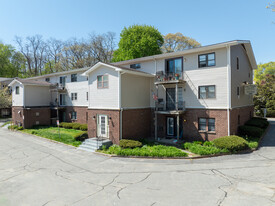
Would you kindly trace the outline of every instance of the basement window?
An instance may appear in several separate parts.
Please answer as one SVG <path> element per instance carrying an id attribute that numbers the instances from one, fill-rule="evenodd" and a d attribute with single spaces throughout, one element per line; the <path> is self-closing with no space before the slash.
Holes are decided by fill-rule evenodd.
<path id="1" fill-rule="evenodd" d="M 72 113 L 71 111 L 71 118 L 72 120 L 76 120 L 77 118 L 77 112 L 73 111 Z"/>

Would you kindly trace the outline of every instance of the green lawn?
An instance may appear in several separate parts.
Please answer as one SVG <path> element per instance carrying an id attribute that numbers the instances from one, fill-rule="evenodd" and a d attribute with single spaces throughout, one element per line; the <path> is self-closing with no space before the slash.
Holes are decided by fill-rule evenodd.
<path id="1" fill-rule="evenodd" d="M 60 137 L 58 127 L 39 127 L 41 128 L 33 129 L 28 129 L 20 130 L 23 132 L 39 136 L 46 138 L 64 143 L 70 145 L 77 147 L 82 143 L 81 141 L 77 141 L 76 138 L 82 135 L 88 134 L 87 133 L 87 132 L 79 130 L 71 129 L 60 128 Z"/>

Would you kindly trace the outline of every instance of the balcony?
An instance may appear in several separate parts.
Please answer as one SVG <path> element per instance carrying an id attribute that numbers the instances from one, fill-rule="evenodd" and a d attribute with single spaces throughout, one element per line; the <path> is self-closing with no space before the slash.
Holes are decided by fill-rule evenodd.
<path id="1" fill-rule="evenodd" d="M 54 92 L 60 92 L 58 93 L 66 92 L 67 91 L 65 85 L 66 84 L 60 84 L 56 83 L 55 85 L 51 86 L 51 91 Z"/>
<path id="2" fill-rule="evenodd" d="M 155 112 L 159 114 L 181 114 L 185 112 L 185 101 L 179 101 L 178 103 L 170 102 L 163 101 L 163 99 L 158 99 L 157 103 L 156 101 L 155 104 Z"/>
<path id="3" fill-rule="evenodd" d="M 185 81 L 183 79 L 183 74 L 182 72 L 176 73 L 165 73 L 162 71 L 160 71 L 156 73 L 155 81 L 155 85 L 166 84 L 173 84 L 184 83 Z"/>

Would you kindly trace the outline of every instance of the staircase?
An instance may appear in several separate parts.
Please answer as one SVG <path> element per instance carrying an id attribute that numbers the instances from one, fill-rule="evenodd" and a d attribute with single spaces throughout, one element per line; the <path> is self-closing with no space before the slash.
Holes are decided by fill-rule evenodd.
<path id="1" fill-rule="evenodd" d="M 97 138 L 89 138 L 85 140 L 78 148 L 78 149 L 87 151 L 91 152 L 95 152 L 96 150 L 101 149 L 103 145 L 107 145 L 105 146 L 108 147 L 112 145 L 112 141 L 111 141 L 108 139 L 100 139 L 100 140 Z"/>

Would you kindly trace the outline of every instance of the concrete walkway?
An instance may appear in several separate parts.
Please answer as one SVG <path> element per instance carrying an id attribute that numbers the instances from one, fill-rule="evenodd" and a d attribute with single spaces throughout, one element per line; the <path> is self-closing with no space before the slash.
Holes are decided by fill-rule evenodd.
<path id="1" fill-rule="evenodd" d="M 11 132 L 0 127 L 0 206 L 23 206 L 27 205 L 40 206 L 86 205 L 91 206 L 97 205 L 102 206 L 121 205 L 125 206 L 134 205 L 140 206 L 161 205 L 192 206 L 203 205 L 258 206 L 275 205 L 275 121 L 273 120 L 270 128 L 259 150 L 250 154 L 236 155 L 194 160 L 167 160 L 145 159 L 111 158 L 83 151 L 64 145 L 51 142 L 45 139 L 15 132 Z"/>

